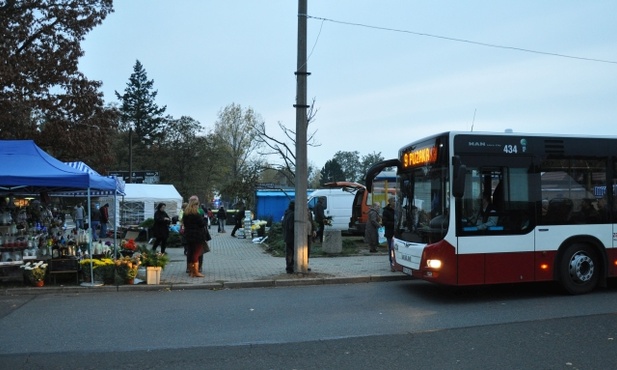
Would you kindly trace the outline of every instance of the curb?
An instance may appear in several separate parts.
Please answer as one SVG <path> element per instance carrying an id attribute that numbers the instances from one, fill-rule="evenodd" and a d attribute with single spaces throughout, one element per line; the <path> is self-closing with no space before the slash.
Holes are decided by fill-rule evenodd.
<path id="1" fill-rule="evenodd" d="M 323 278 L 287 279 L 263 280 L 228 282 L 223 282 L 196 284 L 182 284 L 184 283 L 149 285 L 145 284 L 131 285 L 105 286 L 86 287 L 80 286 L 57 286 L 36 288 L 24 287 L 3 289 L 1 294 L 6 296 L 25 295 L 58 294 L 86 294 L 104 292 L 108 293 L 113 292 L 155 292 L 159 291 L 206 290 L 238 289 L 251 288 L 266 288 L 300 286 L 325 285 L 348 284 L 379 282 L 386 282 L 406 280 L 412 280 L 412 277 L 405 275 L 377 275 L 375 276 L 343 277 Z"/>

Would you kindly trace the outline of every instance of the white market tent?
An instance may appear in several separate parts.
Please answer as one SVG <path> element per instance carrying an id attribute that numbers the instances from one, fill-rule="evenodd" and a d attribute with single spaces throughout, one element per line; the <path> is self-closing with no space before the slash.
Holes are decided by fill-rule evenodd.
<path id="1" fill-rule="evenodd" d="M 149 218 L 153 218 L 156 207 L 159 203 L 166 203 L 166 211 L 170 217 L 177 216 L 183 202 L 183 198 L 173 185 L 169 184 L 140 184 L 126 183 L 124 190 L 125 196 L 117 198 L 118 203 L 116 208 L 117 210 L 115 217 L 111 214 L 112 222 L 120 221 L 116 225 L 128 226 L 137 225 Z M 101 198 L 102 205 L 106 202 L 111 204 L 114 202 L 113 198 Z"/>

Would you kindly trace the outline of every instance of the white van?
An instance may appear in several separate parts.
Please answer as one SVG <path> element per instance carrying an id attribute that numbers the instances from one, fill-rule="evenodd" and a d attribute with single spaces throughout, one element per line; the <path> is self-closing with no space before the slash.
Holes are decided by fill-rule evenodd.
<path id="1" fill-rule="evenodd" d="M 352 182 L 332 182 L 324 184 L 325 188 L 315 190 L 309 195 L 308 202 L 308 208 L 313 211 L 317 203 L 319 198 L 324 198 L 324 213 L 326 217 L 332 217 L 332 225 L 325 228 L 328 230 L 340 230 L 344 233 L 347 233 L 349 228 L 349 221 L 352 213 L 353 203 L 356 191 L 364 187 L 363 185 Z"/>

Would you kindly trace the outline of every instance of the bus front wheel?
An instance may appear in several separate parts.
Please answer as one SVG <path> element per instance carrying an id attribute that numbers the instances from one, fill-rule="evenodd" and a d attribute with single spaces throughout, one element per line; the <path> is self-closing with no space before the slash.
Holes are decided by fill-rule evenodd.
<path id="1" fill-rule="evenodd" d="M 592 291 L 598 283 L 600 270 L 597 255 L 593 249 L 589 246 L 584 244 L 571 244 L 563 253 L 560 265 L 560 283 L 567 292 L 571 294 L 583 294 Z"/>

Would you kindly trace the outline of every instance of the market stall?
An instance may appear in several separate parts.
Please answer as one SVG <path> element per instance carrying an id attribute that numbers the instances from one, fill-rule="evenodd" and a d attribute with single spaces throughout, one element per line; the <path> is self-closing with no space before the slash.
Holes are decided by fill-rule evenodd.
<path id="1" fill-rule="evenodd" d="M 87 251 L 91 251 L 92 243 L 86 233 L 69 233 L 60 226 L 56 217 L 47 205 L 51 194 L 81 190 L 90 203 L 93 192 L 98 191 L 117 192 L 117 184 L 115 179 L 89 173 L 67 165 L 46 153 L 31 140 L 0 140 L 0 278 L 8 275 L 4 272 L 20 266 L 26 261 L 30 265 L 35 261 L 47 263 L 57 262 L 64 272 L 68 266 L 74 269 L 79 267 L 74 261 L 78 259 L 81 250 L 80 245 L 87 245 Z M 15 199 L 19 196 L 29 196 L 28 203 L 16 204 Z"/>

